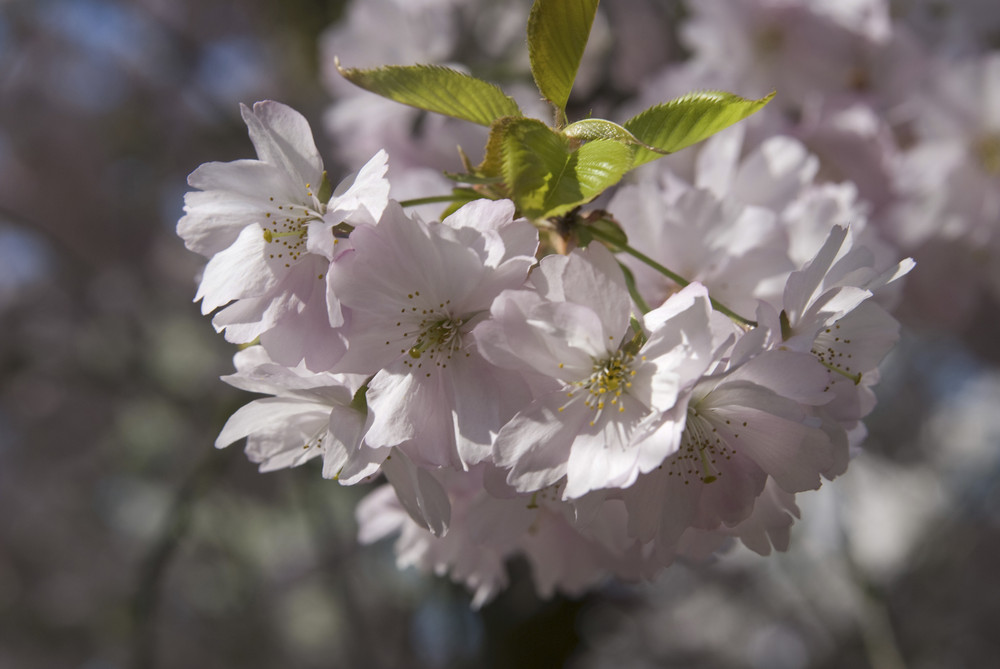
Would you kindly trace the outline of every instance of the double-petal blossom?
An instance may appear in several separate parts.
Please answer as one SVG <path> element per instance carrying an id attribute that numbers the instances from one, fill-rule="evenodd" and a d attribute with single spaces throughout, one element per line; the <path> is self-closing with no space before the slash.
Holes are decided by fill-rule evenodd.
<path id="1" fill-rule="evenodd" d="M 212 324 L 233 343 L 248 343 L 258 338 L 276 361 L 294 367 L 302 358 L 313 371 L 325 371 L 343 354 L 345 343 L 332 328 L 343 321 L 337 303 L 328 308 L 325 279 L 344 225 L 374 224 L 386 206 L 389 186 L 385 179 L 386 155 L 381 151 L 356 175 L 344 180 L 335 190 L 329 185 L 307 121 L 297 112 L 277 102 L 265 101 L 241 110 L 259 159 L 205 163 L 190 175 L 189 184 L 196 189 L 185 196 L 185 216 L 178 222 L 178 232 L 190 249 L 209 257 L 195 300 L 201 300 L 203 314 L 218 310 Z"/>
<path id="2" fill-rule="evenodd" d="M 466 205 L 439 224 L 408 217 L 398 205 L 391 205 L 377 225 L 359 227 L 352 233 L 352 249 L 344 253 L 330 269 L 329 288 L 350 311 L 343 331 L 351 345 L 337 370 L 371 375 L 366 401 L 374 420 L 366 438 L 373 447 L 400 446 L 418 465 L 465 467 L 488 458 L 494 433 L 516 411 L 518 399 L 526 393 L 519 375 L 491 365 L 479 353 L 471 330 L 488 314 L 493 300 L 501 291 L 523 285 L 537 246 L 537 230 L 525 220 L 513 220 L 514 206 L 508 201 L 479 201 Z"/>
<path id="3" fill-rule="evenodd" d="M 494 461 L 509 470 L 508 482 L 521 492 L 545 489 L 566 477 L 564 498 L 577 498 L 594 489 L 630 486 L 638 475 L 657 467 L 671 447 L 642 442 L 668 410 L 672 409 L 710 364 L 714 339 L 709 325 L 711 309 L 706 289 L 693 283 L 646 316 L 646 323 L 656 325 L 648 334 L 631 330 L 631 305 L 622 274 L 610 252 L 594 244 L 585 251 L 544 258 L 533 280 L 536 290 L 509 291 L 494 303 L 493 318 L 478 329 L 484 355 L 495 363 L 533 370 L 548 380 L 539 386 L 536 398 L 501 429 L 494 444 Z"/>

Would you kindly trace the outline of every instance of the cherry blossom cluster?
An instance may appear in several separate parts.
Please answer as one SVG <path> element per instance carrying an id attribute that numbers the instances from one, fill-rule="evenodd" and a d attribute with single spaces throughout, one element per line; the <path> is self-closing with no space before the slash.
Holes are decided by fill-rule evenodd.
<path id="1" fill-rule="evenodd" d="M 908 286 L 907 313 L 911 320 L 940 329 L 960 330 L 977 309 L 980 294 L 995 300 L 1000 294 L 997 256 L 1000 245 L 1000 48 L 996 38 L 1000 15 L 1000 4 L 967 0 L 936 4 L 919 1 L 862 0 L 858 2 L 786 0 L 701 0 L 687 3 L 691 13 L 679 28 L 680 40 L 690 52 L 688 60 L 668 66 L 649 80 L 640 97 L 657 98 L 695 82 L 706 87 L 736 86 L 747 95 L 778 89 L 775 102 L 748 123 L 754 144 L 776 134 L 794 135 L 819 157 L 826 177 L 854 183 L 868 206 L 871 222 L 886 240 L 918 258 L 924 268 Z M 941 290 L 940 275 L 947 273 L 949 290 Z"/>
<path id="2" fill-rule="evenodd" d="M 685 0 L 680 11 L 658 0 L 621 0 L 601 5 L 573 95 L 589 110 L 601 111 L 617 103 L 594 95 L 595 90 L 613 91 L 615 100 L 625 99 L 618 117 L 696 89 L 732 90 L 751 98 L 778 91 L 767 107 L 747 121 L 746 151 L 775 136 L 794 137 L 808 148 L 825 180 L 854 184 L 863 214 L 884 240 L 918 259 L 924 269 L 909 281 L 903 306 L 910 322 L 958 333 L 969 324 L 983 300 L 1000 300 L 1000 36 L 1000 3 L 989 0 L 852 0 Z M 338 98 L 325 119 L 340 152 L 358 162 L 382 145 L 394 156 L 393 186 L 403 197 L 435 180 L 431 167 L 453 170 L 453 146 L 475 146 L 468 136 L 480 129 L 443 117 L 429 117 L 419 133 L 409 133 L 419 113 L 353 88 L 333 68 L 333 53 L 348 54 L 360 65 L 402 62 L 450 63 L 484 60 L 529 114 L 539 104 L 533 90 L 518 89 L 518 76 L 528 77 L 518 45 L 521 38 L 517 0 L 426 0 L 416 4 L 387 0 L 351 2 L 343 20 L 326 31 L 321 42 L 329 91 Z M 662 161 L 683 174 L 695 150 Z M 380 16 L 391 16 L 394 25 L 385 30 L 369 29 Z M 468 35 L 475 35 L 475 51 L 470 55 Z M 373 130 L 370 118 L 387 121 Z"/>
<path id="3" fill-rule="evenodd" d="M 246 454 L 265 472 L 321 459 L 323 476 L 350 485 L 384 476 L 385 482 L 357 508 L 362 542 L 397 535 L 398 564 L 449 575 L 474 591 L 474 605 L 485 603 L 506 585 L 505 561 L 520 554 L 530 561 L 538 591 L 576 593 L 610 576 L 633 580 L 651 577 L 678 558 L 702 559 L 737 539 L 760 554 L 787 549 L 798 494 L 840 474 L 865 434 L 862 418 L 873 409 L 878 364 L 898 338 L 898 325 L 883 305 L 912 261 L 897 262 L 872 238 L 850 188 L 814 183 L 814 160 L 796 141 L 779 137 L 740 159 L 741 131 L 728 131 L 713 138 L 700 154 L 693 181 L 655 172 L 619 189 L 605 207 L 578 216 L 618 224 L 630 239 L 566 246 L 553 253 L 551 222 L 519 219 L 510 200 L 475 200 L 439 221 L 426 221 L 389 197 L 386 153 L 380 150 L 356 173 L 334 186 L 325 172 L 307 120 L 287 106 L 269 100 L 241 110 L 258 158 L 202 165 L 192 174 L 178 231 L 188 248 L 209 258 L 195 298 L 227 341 L 241 345 L 228 384 L 263 396 L 238 409 L 220 432 L 218 448 L 246 438 Z"/>

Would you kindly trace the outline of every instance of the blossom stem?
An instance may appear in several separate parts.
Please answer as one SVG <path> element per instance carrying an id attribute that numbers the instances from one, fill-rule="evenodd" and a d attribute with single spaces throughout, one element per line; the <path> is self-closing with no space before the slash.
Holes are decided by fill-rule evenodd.
<path id="1" fill-rule="evenodd" d="M 682 287 L 689 285 L 689 281 L 637 250 L 619 240 L 614 239 L 596 227 L 589 227 L 587 231 L 597 238 L 608 243 L 613 250 L 619 250 L 632 256 L 664 275 Z M 756 327 L 758 323 L 741 316 L 716 300 L 710 297 L 710 301 L 713 308 L 743 326 Z"/>
<path id="2" fill-rule="evenodd" d="M 635 282 L 634 276 L 630 269 L 624 264 L 619 262 L 619 265 L 624 275 L 627 288 L 633 300 L 643 313 L 648 313 L 651 309 L 639 292 Z"/>
<path id="3" fill-rule="evenodd" d="M 465 199 L 465 197 L 453 195 L 443 195 L 439 196 L 434 196 L 404 200 L 399 202 L 400 206 L 405 207 L 419 206 L 419 205 L 440 203 L 455 202 Z"/>

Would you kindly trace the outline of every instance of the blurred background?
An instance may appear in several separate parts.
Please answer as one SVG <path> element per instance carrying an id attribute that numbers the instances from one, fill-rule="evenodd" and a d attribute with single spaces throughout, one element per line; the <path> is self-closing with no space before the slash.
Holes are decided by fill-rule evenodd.
<path id="1" fill-rule="evenodd" d="M 227 417 L 250 397 L 221 383 L 234 353 L 191 301 L 204 260 L 186 250 L 174 232 L 190 172 L 205 161 L 254 157 L 237 104 L 275 98 L 298 109 L 311 121 L 331 176 L 351 172 L 381 144 L 388 145 L 403 190 L 417 167 L 458 169 L 452 136 L 444 150 L 430 143 L 437 122 L 420 116 L 378 118 L 385 126 L 366 135 L 350 111 L 355 95 L 332 75 L 333 52 L 348 65 L 454 61 L 523 95 L 530 85 L 522 36 L 530 2 L 423 1 L 392 10 L 393 0 L 242 2 L 231 0 L 0 0 L 0 509 L 0 669 L 187 667 L 706 667 L 780 669 L 994 667 L 1000 655 L 1000 419 L 999 322 L 995 293 L 955 279 L 970 271 L 961 254 L 930 256 L 899 312 L 905 326 L 902 342 L 886 363 L 866 450 L 845 476 L 798 500 L 803 509 L 789 553 L 763 558 L 738 548 L 710 565 L 674 565 L 652 584 L 611 583 L 582 597 L 538 600 L 525 564 L 511 563 L 511 587 L 480 611 L 470 610 L 468 593 L 445 578 L 396 570 L 391 543 L 358 546 L 353 511 L 364 491 L 323 480 L 314 464 L 261 476 L 236 446 L 217 452 L 211 445 Z M 693 11 L 684 3 L 665 0 L 619 0 L 603 4 L 574 104 L 599 115 L 660 88 L 659 72 L 692 54 L 678 29 Z M 917 43 L 942 52 L 955 44 L 984 53 L 1000 46 L 998 11 L 990 2 L 859 2 L 847 5 L 886 6 Z M 961 316 L 923 310 L 928 292 L 946 304 L 964 303 Z M 472 153 L 478 141 L 474 128 L 461 142 Z"/>

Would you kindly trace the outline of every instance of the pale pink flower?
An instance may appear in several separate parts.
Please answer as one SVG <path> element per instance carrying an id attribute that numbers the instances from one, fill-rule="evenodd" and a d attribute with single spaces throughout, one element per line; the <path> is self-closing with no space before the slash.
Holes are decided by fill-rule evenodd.
<path id="1" fill-rule="evenodd" d="M 477 330 L 484 356 L 497 364 L 535 372 L 548 380 L 537 388 L 537 397 L 501 429 L 494 444 L 494 461 L 511 470 L 507 480 L 521 492 L 549 487 L 566 477 L 565 498 L 576 498 L 595 489 L 630 486 L 638 474 L 656 467 L 669 451 L 669 446 L 641 441 L 657 425 L 664 412 L 674 407 L 711 362 L 714 348 L 708 296 L 704 287 L 694 283 L 645 316 L 649 334 L 641 346 L 630 326 L 631 304 L 620 269 L 607 249 L 594 243 L 585 251 L 544 258 L 532 279 L 536 291 L 507 291 L 496 300 L 492 318 Z"/>
<path id="2" fill-rule="evenodd" d="M 790 530 L 796 519 L 801 517 L 799 508 L 795 503 L 795 495 L 782 490 L 772 478 L 768 478 L 763 491 L 756 499 L 751 514 L 745 519 L 731 526 L 724 524 L 713 530 L 707 530 L 690 527 L 682 534 L 676 545 L 676 556 L 699 562 L 731 546 L 734 538 L 759 555 L 768 556 L 774 550 L 783 552 L 788 550 L 790 543 Z"/>
<path id="3" fill-rule="evenodd" d="M 344 484 L 353 484 L 376 473 L 387 452 L 361 446 L 367 425 L 365 413 L 351 404 L 354 396 L 364 383 L 362 376 L 310 372 L 302 367 L 288 368 L 274 362 L 261 346 L 252 346 L 237 353 L 233 358 L 238 372 L 222 378 L 229 384 L 246 391 L 266 394 L 271 396 L 254 400 L 237 410 L 228 420 L 216 441 L 216 447 L 224 447 L 242 438 L 247 437 L 246 453 L 252 461 L 260 463 L 261 472 L 300 465 L 316 457 L 323 457 L 323 477 L 336 478 Z"/>
<path id="4" fill-rule="evenodd" d="M 242 344 L 259 339 L 276 361 L 293 366 L 304 358 L 309 368 L 319 372 L 329 368 L 344 351 L 344 341 L 331 329 L 343 319 L 335 303 L 328 313 L 325 278 L 337 243 L 335 225 L 372 224 L 379 218 L 387 202 L 388 184 L 384 179 L 386 155 L 378 153 L 354 178 L 348 178 L 329 194 L 322 192 L 329 186 L 306 119 L 288 107 L 269 100 L 241 110 L 260 159 L 204 164 L 189 176 L 190 185 L 201 190 L 185 195 L 185 216 L 178 222 L 178 232 L 189 248 L 209 257 L 196 297 L 205 315 L 222 307 L 212 321 L 218 331 L 224 330 L 227 340 Z"/>
<path id="5" fill-rule="evenodd" d="M 823 416 L 839 425 L 854 445 L 863 435 L 864 429 L 859 421 L 876 405 L 872 387 L 879 379 L 878 364 L 899 338 L 899 324 L 873 297 L 909 272 L 915 264 L 908 258 L 883 271 L 876 268 L 875 255 L 866 246 L 853 242 L 846 228 L 833 227 L 825 244 L 810 263 L 790 276 L 780 305 L 762 303 L 758 313 L 759 323 L 767 327 L 774 347 L 811 353 L 826 370 L 827 379 L 823 390 L 830 398 L 823 410 Z"/>
<path id="6" fill-rule="evenodd" d="M 262 472 L 300 465 L 318 456 L 323 460 L 322 475 L 348 485 L 370 480 L 382 472 L 394 489 L 403 507 L 414 521 L 432 533 L 440 535 L 446 531 L 450 513 L 447 495 L 431 475 L 415 466 L 404 453 L 392 448 L 372 448 L 363 440 L 371 422 L 363 405 L 355 399 L 366 381 L 362 375 L 314 373 L 300 366 L 291 369 L 275 363 L 262 346 L 252 346 L 237 353 L 233 358 L 238 372 L 222 379 L 239 389 L 271 396 L 252 401 L 235 412 L 226 423 L 216 441 L 216 446 L 221 448 L 245 437 L 247 457 L 259 464 Z"/>
<path id="7" fill-rule="evenodd" d="M 342 255 L 329 271 L 330 291 L 350 309 L 344 331 L 350 346 L 337 370 L 372 375 L 366 398 L 374 421 L 366 439 L 375 447 L 400 446 L 421 466 L 464 467 L 487 458 L 495 431 L 519 408 L 518 400 L 525 392 L 519 375 L 495 367 L 480 356 L 471 330 L 487 315 L 494 298 L 504 289 L 520 287 L 525 280 L 537 246 L 537 231 L 528 221 L 512 219 L 514 208 L 511 202 L 479 200 L 464 207 L 442 222 L 429 224 L 406 216 L 400 207 L 391 205 L 377 226 L 357 228 L 352 235 L 353 248 Z"/>
<path id="8" fill-rule="evenodd" d="M 820 475 L 835 475 L 847 459 L 846 440 L 830 437 L 815 409 L 831 399 L 823 391 L 826 380 L 825 370 L 812 356 L 786 351 L 768 351 L 758 354 L 724 372 L 705 377 L 693 390 L 686 406 L 677 410 L 650 440 L 679 441 L 679 447 L 661 465 L 621 493 L 629 510 L 630 533 L 643 542 L 653 542 L 658 561 L 669 563 L 673 558 L 683 534 L 690 528 L 712 531 L 737 525 L 749 517 L 770 475 L 781 489 L 791 493 L 820 487 Z"/>

